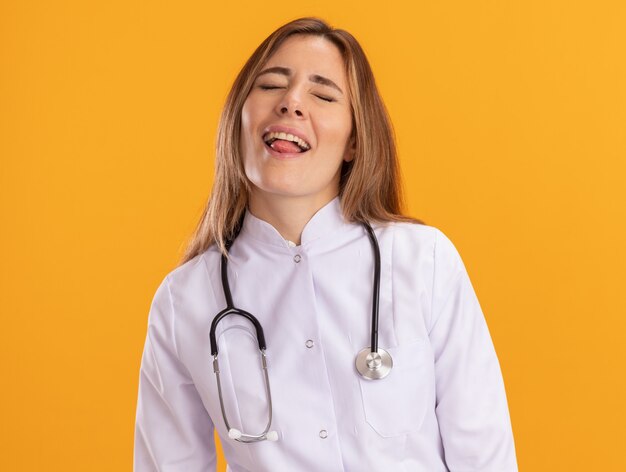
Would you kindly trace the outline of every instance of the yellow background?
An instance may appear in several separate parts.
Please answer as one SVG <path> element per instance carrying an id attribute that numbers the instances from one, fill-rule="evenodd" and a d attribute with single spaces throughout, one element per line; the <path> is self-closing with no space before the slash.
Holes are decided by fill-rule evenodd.
<path id="1" fill-rule="evenodd" d="M 462 254 L 487 319 L 504 374 L 521 471 L 626 471 L 625 441 L 626 213 L 626 2 L 568 0 L 374 2 L 284 2 L 8 1 L 0 5 L 0 308 L 1 312 L 0 471 L 130 471 L 139 367 L 150 302 L 160 281 L 174 266 L 208 196 L 213 174 L 213 145 L 218 114 L 234 76 L 255 47 L 278 25 L 300 16 L 317 15 L 354 33 L 366 50 L 395 125 L 407 194 L 407 212 L 445 231 Z"/>

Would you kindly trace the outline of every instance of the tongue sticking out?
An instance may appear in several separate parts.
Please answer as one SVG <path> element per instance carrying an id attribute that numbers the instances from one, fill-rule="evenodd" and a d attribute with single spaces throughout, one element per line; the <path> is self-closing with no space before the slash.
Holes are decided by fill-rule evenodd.
<path id="1" fill-rule="evenodd" d="M 301 152 L 300 147 L 295 143 L 291 141 L 278 139 L 271 144 L 271 148 L 281 153 L 297 153 Z"/>

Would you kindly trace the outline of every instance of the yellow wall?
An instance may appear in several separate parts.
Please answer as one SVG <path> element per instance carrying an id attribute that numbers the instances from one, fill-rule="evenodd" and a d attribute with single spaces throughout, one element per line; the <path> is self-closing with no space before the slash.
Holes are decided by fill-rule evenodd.
<path id="1" fill-rule="evenodd" d="M 253 48 L 278 25 L 299 16 L 316 14 L 354 33 L 367 51 L 397 131 L 409 212 L 446 232 L 461 251 L 486 315 L 504 373 L 521 471 L 626 470 L 625 425 L 626 234 L 626 9 L 624 1 L 569 1 L 565 0 L 376 2 L 365 8 L 363 1 L 259 2 L 39 1 L 3 1 L 0 5 L 0 310 L 1 314 L 0 471 L 118 471 L 131 469 L 133 432 L 139 365 L 150 301 L 160 280 L 175 266 L 183 242 L 197 220 L 212 181 L 212 151 L 218 114 L 232 79 Z"/>

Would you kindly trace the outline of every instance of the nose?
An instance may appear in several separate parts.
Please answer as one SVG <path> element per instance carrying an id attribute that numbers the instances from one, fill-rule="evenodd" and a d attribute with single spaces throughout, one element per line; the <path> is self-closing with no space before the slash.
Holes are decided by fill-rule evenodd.
<path id="1" fill-rule="evenodd" d="M 297 117 L 304 117 L 304 111 L 303 106 L 301 102 L 298 98 L 295 92 L 292 89 L 290 92 L 286 93 L 278 103 L 276 109 L 277 114 L 280 116 L 288 116 L 293 115 Z"/>
<path id="2" fill-rule="evenodd" d="M 289 115 L 290 113 L 290 108 L 286 106 L 282 106 L 282 107 L 280 110 L 280 114 L 283 115 Z M 304 115 L 303 114 L 296 106 L 295 108 L 294 106 L 292 114 L 293 112 L 295 115 L 300 117 Z"/>

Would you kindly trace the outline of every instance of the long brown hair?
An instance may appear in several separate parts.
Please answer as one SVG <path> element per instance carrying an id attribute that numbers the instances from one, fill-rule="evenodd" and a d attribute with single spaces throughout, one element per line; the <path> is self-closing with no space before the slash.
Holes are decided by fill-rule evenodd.
<path id="1" fill-rule="evenodd" d="M 339 192 L 343 215 L 348 222 L 373 221 L 379 222 L 406 221 L 423 223 L 419 220 L 401 215 L 402 193 L 393 129 L 383 101 L 377 89 L 372 71 L 366 56 L 356 39 L 345 30 L 333 28 L 319 18 L 301 18 L 290 22 L 277 29 L 260 44 L 238 74 L 227 97 L 218 126 L 216 145 L 216 165 L 214 183 L 210 197 L 194 232 L 190 238 L 179 266 L 206 250 L 213 244 L 217 244 L 222 252 L 226 253 L 225 243 L 236 231 L 247 204 L 250 184 L 245 174 L 239 148 L 241 129 L 241 114 L 243 106 L 258 74 L 272 55 L 288 37 L 296 34 L 319 36 L 331 41 L 339 50 L 344 60 L 348 82 L 348 90 L 353 118 L 354 158 L 349 162 L 343 162 Z"/>

